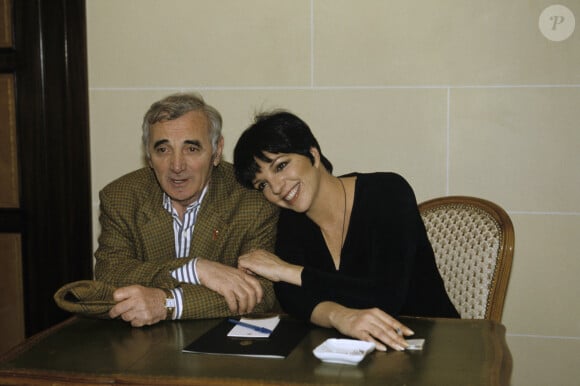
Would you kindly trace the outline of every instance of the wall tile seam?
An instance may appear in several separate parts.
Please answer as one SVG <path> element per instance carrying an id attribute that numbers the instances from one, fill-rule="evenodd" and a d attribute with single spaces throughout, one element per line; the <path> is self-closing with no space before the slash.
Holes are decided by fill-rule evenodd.
<path id="1" fill-rule="evenodd" d="M 451 170 L 451 88 L 447 88 L 446 97 L 446 159 L 446 189 L 446 195 L 450 195 L 450 188 L 451 180 L 450 182 Z"/>
<path id="2" fill-rule="evenodd" d="M 443 85 L 400 85 L 386 86 L 382 85 L 372 86 L 275 86 L 182 86 L 136 87 L 119 87 L 115 86 L 105 87 L 89 87 L 89 91 L 171 91 L 178 90 L 185 91 L 193 89 L 207 91 L 260 91 L 283 90 L 310 91 L 321 91 L 378 90 L 416 89 L 420 90 L 427 89 L 454 90 L 471 89 L 532 89 L 536 88 L 541 89 L 551 88 L 555 89 L 570 88 L 580 88 L 580 84 L 560 85 L 553 85 L 545 84 L 543 85 Z"/>
<path id="3" fill-rule="evenodd" d="M 316 85 L 315 80 L 315 40 L 315 33 L 314 10 L 314 0 L 311 0 L 310 3 L 310 86 L 312 87 Z"/>

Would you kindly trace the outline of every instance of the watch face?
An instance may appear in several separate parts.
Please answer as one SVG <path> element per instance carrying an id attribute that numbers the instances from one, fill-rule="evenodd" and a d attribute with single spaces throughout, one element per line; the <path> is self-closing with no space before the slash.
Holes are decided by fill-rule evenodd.
<path id="1" fill-rule="evenodd" d="M 176 303 L 175 299 L 170 298 L 166 298 L 165 307 L 168 308 L 175 308 L 175 303 Z"/>

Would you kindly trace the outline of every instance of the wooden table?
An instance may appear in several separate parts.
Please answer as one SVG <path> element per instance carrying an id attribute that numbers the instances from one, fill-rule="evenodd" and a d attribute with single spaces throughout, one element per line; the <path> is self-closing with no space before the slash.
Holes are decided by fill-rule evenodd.
<path id="1" fill-rule="evenodd" d="M 217 324 L 220 320 L 205 320 L 162 322 L 154 326 L 143 328 L 132 328 L 122 321 L 73 318 L 30 339 L 0 359 L 0 385 L 90 384 L 179 385 L 428 385 L 509 385 L 512 368 L 512 359 L 505 340 L 505 327 L 492 321 L 415 318 L 400 318 L 403 322 L 415 331 L 415 338 L 426 338 L 423 351 L 389 352 L 373 352 L 356 366 L 324 363 L 312 355 L 312 350 L 326 339 L 340 336 L 334 329 L 313 328 L 286 359 L 274 359 L 183 353 L 182 348 Z"/>

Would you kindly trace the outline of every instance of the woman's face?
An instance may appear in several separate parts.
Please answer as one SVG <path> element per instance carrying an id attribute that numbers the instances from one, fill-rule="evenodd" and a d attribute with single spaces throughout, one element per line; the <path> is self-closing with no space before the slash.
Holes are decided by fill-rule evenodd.
<path id="1" fill-rule="evenodd" d="M 263 152 L 272 162 L 265 162 L 259 159 L 255 159 L 260 169 L 253 181 L 253 186 L 258 190 L 262 192 L 267 200 L 280 207 L 290 209 L 297 212 L 305 212 L 309 210 L 317 195 L 319 186 L 319 176 L 320 158 L 317 149 L 313 148 L 310 150 L 314 157 L 314 165 L 308 157 L 294 153 L 275 153 Z"/>

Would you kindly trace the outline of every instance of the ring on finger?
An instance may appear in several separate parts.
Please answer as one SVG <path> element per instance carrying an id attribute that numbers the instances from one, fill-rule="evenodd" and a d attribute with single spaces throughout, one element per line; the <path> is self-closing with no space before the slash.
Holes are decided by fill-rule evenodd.
<path id="1" fill-rule="evenodd" d="M 402 331 L 400 327 L 397 327 L 395 330 L 397 334 L 397 335 L 402 336 Z"/>

